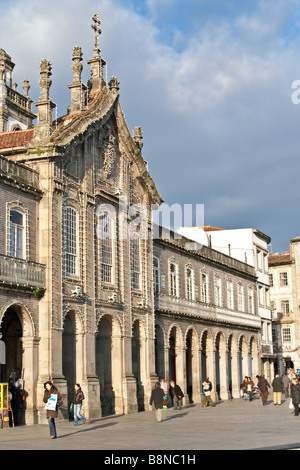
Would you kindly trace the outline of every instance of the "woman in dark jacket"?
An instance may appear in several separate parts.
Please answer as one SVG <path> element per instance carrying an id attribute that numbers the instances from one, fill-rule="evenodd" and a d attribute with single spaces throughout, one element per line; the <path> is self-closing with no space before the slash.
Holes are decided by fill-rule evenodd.
<path id="1" fill-rule="evenodd" d="M 74 425 L 77 426 L 78 424 L 78 418 L 82 420 L 84 425 L 86 422 L 86 418 L 84 417 L 80 414 L 82 406 L 82 402 L 85 398 L 82 390 L 81 389 L 80 384 L 76 383 L 74 387 L 74 394 L 73 398 L 74 410 Z"/>
<path id="2" fill-rule="evenodd" d="M 292 402 L 295 408 L 295 416 L 298 416 L 299 412 L 300 396 L 300 385 L 298 379 L 294 378 L 293 380 L 292 378 L 292 383 L 290 389 L 291 394 Z"/>
<path id="3" fill-rule="evenodd" d="M 55 410 L 48 410 L 47 408 L 47 413 L 46 415 L 48 420 L 50 433 L 50 439 L 53 439 L 57 437 L 55 421 L 55 417 L 56 419 L 58 415 L 58 405 L 59 407 L 61 403 L 62 405 L 61 396 L 58 390 L 53 384 L 51 381 L 47 381 L 44 385 L 45 390 L 43 400 L 44 403 L 47 403 L 49 399 L 52 395 L 56 395 L 57 397 L 56 407 Z"/>

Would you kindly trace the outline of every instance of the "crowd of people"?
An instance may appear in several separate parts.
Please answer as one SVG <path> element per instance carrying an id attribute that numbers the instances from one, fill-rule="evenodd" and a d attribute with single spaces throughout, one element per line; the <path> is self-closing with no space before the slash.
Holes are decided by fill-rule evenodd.
<path id="1" fill-rule="evenodd" d="M 294 416 L 299 416 L 300 396 L 300 377 L 293 369 L 287 374 L 280 376 L 276 374 L 271 384 L 267 380 L 264 375 L 256 375 L 256 385 L 251 377 L 245 376 L 241 387 L 241 397 L 251 402 L 255 394 L 260 394 L 262 405 L 266 406 L 270 388 L 272 387 L 273 393 L 273 405 L 280 406 L 282 402 L 282 395 L 284 394 L 285 399 L 290 399 L 289 409 L 294 410 Z M 162 422 L 162 410 L 173 406 L 173 410 L 182 409 L 184 395 L 180 386 L 172 379 L 168 388 L 166 379 L 162 379 L 156 382 L 150 398 L 150 405 L 153 406 L 156 412 L 156 421 Z M 56 419 L 58 416 L 58 409 L 63 404 L 60 393 L 51 381 L 47 381 L 44 385 L 44 394 L 43 401 L 46 405 L 45 408 L 48 421 L 51 439 L 56 438 Z M 16 424 L 20 424 L 20 410 L 22 407 L 23 395 L 20 381 L 16 381 L 10 384 L 10 397 L 11 403 L 14 413 Z M 74 385 L 74 392 L 73 399 L 70 410 L 74 415 L 74 426 L 78 426 L 78 419 L 82 420 L 83 424 L 87 422 L 86 418 L 81 414 L 82 405 L 85 397 L 79 383 Z M 212 399 L 212 383 L 207 376 L 202 383 L 202 407 L 216 406 Z"/>
<path id="2" fill-rule="evenodd" d="M 294 411 L 295 416 L 299 416 L 300 394 L 300 375 L 293 370 L 290 370 L 289 374 L 284 374 L 281 376 L 276 374 L 271 384 L 271 386 L 264 375 L 256 375 L 257 383 L 256 387 L 251 378 L 246 376 L 241 386 L 241 395 L 246 400 L 252 401 L 254 393 L 259 393 L 262 401 L 262 405 L 266 406 L 270 388 L 272 387 L 273 393 L 273 404 L 276 406 L 280 406 L 282 402 L 283 393 L 285 398 L 286 399 L 290 398 L 289 408 Z"/>

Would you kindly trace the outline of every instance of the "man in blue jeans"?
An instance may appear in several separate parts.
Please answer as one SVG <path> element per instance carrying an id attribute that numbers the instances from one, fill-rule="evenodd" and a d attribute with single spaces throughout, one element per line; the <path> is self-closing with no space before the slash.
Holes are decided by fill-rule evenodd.
<path id="1" fill-rule="evenodd" d="M 82 406 L 82 402 L 85 398 L 80 386 L 81 385 L 77 383 L 74 387 L 74 395 L 73 399 L 74 409 L 74 426 L 78 426 L 78 419 L 82 420 L 84 425 L 86 422 L 86 418 L 80 414 L 80 413 Z"/>

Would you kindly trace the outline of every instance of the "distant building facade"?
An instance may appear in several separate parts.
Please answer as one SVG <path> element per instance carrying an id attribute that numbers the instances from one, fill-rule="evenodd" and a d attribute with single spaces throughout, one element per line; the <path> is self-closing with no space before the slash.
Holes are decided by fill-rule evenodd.
<path id="1" fill-rule="evenodd" d="M 274 376 L 274 362 L 276 358 L 273 351 L 272 334 L 272 322 L 270 300 L 268 257 L 269 253 L 268 246 L 271 240 L 269 236 L 256 229 L 251 228 L 226 230 L 209 226 L 203 227 L 189 227 L 180 229 L 180 233 L 209 246 L 218 251 L 241 261 L 254 267 L 257 280 L 255 294 L 257 302 L 258 313 L 261 319 L 261 337 L 260 335 L 262 369 L 265 376 L 271 380 Z"/>
<path id="2" fill-rule="evenodd" d="M 299 326 L 300 316 L 300 279 L 299 275 L 300 265 L 300 236 L 290 240 L 290 247 L 289 251 L 281 254 L 275 253 L 270 254 L 269 259 L 270 287 L 270 295 L 272 312 L 273 338 L 274 346 L 277 357 L 277 369 L 280 374 L 287 371 L 292 368 L 296 369 L 300 372 L 300 330 Z"/>

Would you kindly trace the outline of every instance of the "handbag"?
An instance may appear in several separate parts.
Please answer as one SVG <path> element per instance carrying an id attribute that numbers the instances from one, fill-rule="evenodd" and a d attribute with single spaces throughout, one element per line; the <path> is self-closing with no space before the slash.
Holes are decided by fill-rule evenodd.
<path id="1" fill-rule="evenodd" d="M 74 405 L 72 401 L 69 408 L 70 413 L 73 413 L 74 411 Z"/>
<path id="2" fill-rule="evenodd" d="M 292 399 L 290 399 L 289 408 L 289 409 L 293 410 L 294 409 L 294 405 L 293 404 Z"/>

